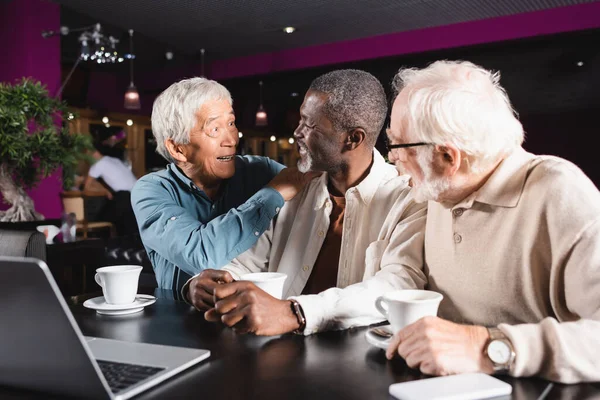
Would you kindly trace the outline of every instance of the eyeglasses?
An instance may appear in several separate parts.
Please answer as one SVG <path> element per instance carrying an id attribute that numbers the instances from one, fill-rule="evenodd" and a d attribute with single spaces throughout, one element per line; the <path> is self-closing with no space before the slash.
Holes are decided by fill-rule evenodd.
<path id="1" fill-rule="evenodd" d="M 434 145 L 434 143 L 423 142 L 419 142 L 402 144 L 390 144 L 388 139 L 386 142 L 386 146 L 389 154 L 395 149 L 404 149 L 408 148 L 429 145 Z M 407 156 L 406 152 L 396 152 L 395 155 L 399 161 L 404 162 L 407 160 Z"/>
<path id="2" fill-rule="evenodd" d="M 417 143 L 399 144 L 389 144 L 388 142 L 387 147 L 388 151 L 391 151 L 392 149 L 401 148 L 405 148 L 421 146 L 426 145 L 433 145 L 433 143 L 421 142 L 415 142 Z"/>

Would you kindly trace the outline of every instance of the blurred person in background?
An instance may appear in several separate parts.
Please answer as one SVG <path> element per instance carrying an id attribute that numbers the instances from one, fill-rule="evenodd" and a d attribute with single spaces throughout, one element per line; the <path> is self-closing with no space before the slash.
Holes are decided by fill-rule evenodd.
<path id="1" fill-rule="evenodd" d="M 105 194 L 109 201 L 101 211 L 97 218 L 111 222 L 115 225 L 117 233 L 120 236 L 137 234 L 137 225 L 131 204 L 131 191 L 136 183 L 137 179 L 129 167 L 120 159 L 103 154 L 102 146 L 97 146 L 91 155 L 95 161 L 90 168 L 84 184 L 84 190 L 93 190 L 93 188 L 102 187 Z M 100 185 L 96 184 L 98 181 Z"/>

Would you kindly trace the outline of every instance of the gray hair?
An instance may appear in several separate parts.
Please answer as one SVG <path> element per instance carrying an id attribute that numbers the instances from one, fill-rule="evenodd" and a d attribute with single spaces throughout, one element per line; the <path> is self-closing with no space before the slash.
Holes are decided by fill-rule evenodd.
<path id="1" fill-rule="evenodd" d="M 354 128 L 363 128 L 367 134 L 365 142 L 369 147 L 373 147 L 384 124 L 387 112 L 387 101 L 384 89 L 379 81 L 369 73 L 361 70 L 348 69 L 332 71 L 317 78 L 311 83 L 309 90 L 314 90 L 327 94 L 328 98 L 324 108 L 325 114 L 332 123 L 335 129 L 339 131 L 348 131 Z"/>
<path id="2" fill-rule="evenodd" d="M 165 145 L 166 139 L 171 139 L 177 144 L 188 144 L 190 139 L 189 134 L 197 122 L 197 112 L 205 102 L 217 100 L 226 100 L 232 105 L 232 98 L 228 90 L 222 85 L 215 81 L 199 77 L 182 80 L 171 85 L 158 96 L 154 102 L 151 119 L 152 131 L 157 143 L 157 152 L 169 162 L 174 162 Z"/>
<path id="3" fill-rule="evenodd" d="M 406 103 L 403 103 L 403 120 L 411 141 L 424 142 L 439 144 L 451 143 L 470 156 L 470 169 L 474 172 L 481 171 L 498 160 L 501 155 L 507 155 L 520 146 L 524 139 L 523 129 L 504 89 L 499 83 L 500 73 L 494 73 L 472 63 L 463 61 L 438 61 L 422 69 L 400 69 L 394 79 L 394 88 L 397 93 L 406 94 Z"/>

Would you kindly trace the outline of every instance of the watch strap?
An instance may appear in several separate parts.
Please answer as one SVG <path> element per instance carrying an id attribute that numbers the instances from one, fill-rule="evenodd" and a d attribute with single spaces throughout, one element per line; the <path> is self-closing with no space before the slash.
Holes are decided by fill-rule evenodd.
<path id="1" fill-rule="evenodd" d="M 300 304 L 297 300 L 291 299 L 289 299 L 291 303 L 291 308 L 297 319 L 299 326 L 296 330 L 293 331 L 293 333 L 298 334 L 303 334 L 304 329 L 306 326 L 306 321 L 304 313 L 302 308 Z"/>

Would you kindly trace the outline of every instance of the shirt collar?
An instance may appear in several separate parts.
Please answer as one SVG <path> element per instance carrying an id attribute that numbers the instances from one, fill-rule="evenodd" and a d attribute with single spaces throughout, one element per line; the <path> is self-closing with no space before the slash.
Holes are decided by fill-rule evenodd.
<path id="1" fill-rule="evenodd" d="M 374 196 L 381 183 L 382 179 L 389 173 L 388 165 L 377 149 L 374 149 L 373 154 L 373 163 L 368 175 L 354 188 L 359 194 L 360 197 L 367 206 Z"/>
<path id="2" fill-rule="evenodd" d="M 528 169 L 524 167 L 529 163 L 533 156 L 522 148 L 518 148 L 501 162 L 485 184 L 476 193 L 472 199 L 477 202 L 504 207 L 516 207 L 522 194 L 526 179 Z"/>
<path id="3" fill-rule="evenodd" d="M 181 169 L 177 167 L 175 163 L 171 163 L 167 165 L 167 168 L 170 172 L 172 174 L 186 187 L 192 190 L 196 188 L 196 186 L 189 177 L 186 176 Z"/>
<path id="4" fill-rule="evenodd" d="M 173 163 L 167 164 L 167 169 L 174 175 L 176 179 L 180 181 L 185 188 L 189 189 L 189 191 L 193 193 L 196 191 L 207 198 L 209 197 L 206 194 L 203 189 L 197 187 L 197 185 L 188 177 L 184 174 L 182 170 Z M 222 183 L 221 189 L 221 193 L 218 198 L 214 200 L 215 202 L 220 198 L 227 189 L 229 179 L 225 179 Z"/>
<path id="5" fill-rule="evenodd" d="M 387 164 L 382 156 L 377 149 L 373 149 L 373 162 L 368 175 L 356 186 L 348 189 L 346 193 L 350 193 L 357 192 L 361 200 L 367 205 L 370 203 L 381 183 L 381 182 L 390 171 Z M 328 176 L 326 173 L 318 178 L 318 194 L 316 197 L 315 210 L 324 207 L 329 199 L 330 195 L 327 188 L 328 184 Z"/>

